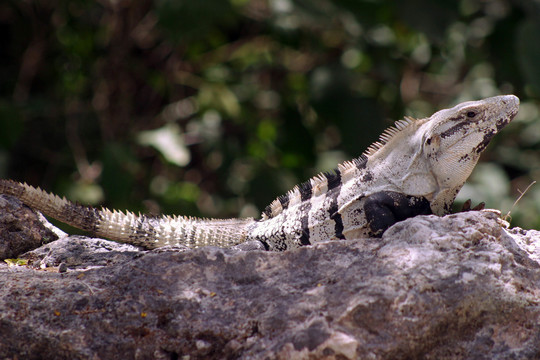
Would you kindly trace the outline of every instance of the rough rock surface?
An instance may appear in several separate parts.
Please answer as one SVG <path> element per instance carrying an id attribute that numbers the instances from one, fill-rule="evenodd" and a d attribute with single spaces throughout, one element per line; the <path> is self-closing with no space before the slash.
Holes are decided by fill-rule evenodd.
<path id="1" fill-rule="evenodd" d="M 210 248 L 188 251 L 181 249 L 146 251 L 102 240 L 66 237 L 22 256 L 29 259 L 30 266 L 0 266 L 0 358 L 49 359 L 148 359 L 227 359 L 465 359 L 534 359 L 540 357 L 540 232 L 517 229 L 504 230 L 494 214 L 487 212 L 466 212 L 443 217 L 421 216 L 396 224 L 382 238 L 330 242 L 281 253 Z M 37 226 L 22 219 L 20 228 Z M 18 239 L 1 237 L 5 245 Z"/>
<path id="2" fill-rule="evenodd" d="M 0 195 L 0 259 L 4 259 L 13 257 L 26 251 L 34 249 L 49 241 L 57 240 L 58 236 L 51 229 L 46 227 L 40 220 L 40 216 L 24 205 L 18 199 L 4 195 Z"/>

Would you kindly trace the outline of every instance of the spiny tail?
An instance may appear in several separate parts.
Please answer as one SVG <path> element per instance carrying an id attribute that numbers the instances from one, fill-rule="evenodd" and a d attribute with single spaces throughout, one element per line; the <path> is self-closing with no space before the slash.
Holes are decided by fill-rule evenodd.
<path id="1" fill-rule="evenodd" d="M 101 237 L 150 249 L 170 245 L 184 245 L 193 248 L 207 246 L 229 247 L 246 241 L 246 226 L 254 222 L 252 218 L 240 219 L 205 219 L 177 216 L 170 216 L 154 217 L 143 215 L 138 215 L 128 212 L 113 211 L 106 209 L 98 209 L 74 203 L 60 197 L 37 188 L 10 180 L 0 179 L 0 193 L 15 196 L 28 206 L 62 222 Z"/>

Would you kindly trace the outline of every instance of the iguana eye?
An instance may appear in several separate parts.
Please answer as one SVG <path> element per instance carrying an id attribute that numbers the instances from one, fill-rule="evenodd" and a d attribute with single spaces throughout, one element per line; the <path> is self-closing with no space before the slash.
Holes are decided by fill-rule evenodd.
<path id="1" fill-rule="evenodd" d="M 467 117 L 472 118 L 476 116 L 476 112 L 472 111 L 468 111 L 470 112 L 467 112 Z"/>

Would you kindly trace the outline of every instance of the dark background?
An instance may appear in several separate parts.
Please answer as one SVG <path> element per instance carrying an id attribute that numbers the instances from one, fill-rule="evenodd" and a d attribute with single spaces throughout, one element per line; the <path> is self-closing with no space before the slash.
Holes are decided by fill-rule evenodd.
<path id="1" fill-rule="evenodd" d="M 338 162 L 359 156 L 384 128 L 406 115 L 422 117 L 459 102 L 508 93 L 521 97 L 520 115 L 492 143 L 459 197 L 487 202 L 487 206 L 508 212 L 518 195 L 540 174 L 540 3 L 535 1 L 485 0 L 406 0 L 396 1 L 358 0 L 203 0 L 109 1 L 63 0 L 5 0 L 0 3 L 0 176 L 30 183 L 83 203 L 136 211 L 218 217 L 255 216 L 274 198 L 320 171 L 332 169 Z M 540 185 L 533 186 L 512 212 L 513 225 L 540 229 Z"/>

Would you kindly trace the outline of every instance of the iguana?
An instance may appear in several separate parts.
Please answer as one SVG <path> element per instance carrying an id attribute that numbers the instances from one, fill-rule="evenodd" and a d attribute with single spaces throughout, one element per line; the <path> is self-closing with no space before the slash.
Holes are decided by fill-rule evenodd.
<path id="1" fill-rule="evenodd" d="M 427 118 L 416 120 L 407 116 L 383 132 L 378 142 L 374 143 L 358 158 L 338 165 L 336 170 L 319 174 L 279 197 L 264 210 L 260 219 L 203 219 L 179 216 L 153 217 L 80 205 L 28 185 L 9 180 L 0 180 L 0 193 L 13 195 L 30 207 L 63 222 L 102 237 L 151 249 L 168 245 L 185 245 L 189 247 L 213 246 L 228 247 L 243 243 L 256 245 L 262 249 L 279 251 L 328 240 L 380 237 L 385 230 L 396 222 L 421 214 L 445 215 L 449 212 L 457 194 L 471 173 L 481 154 L 495 134 L 511 121 L 518 112 L 519 100 L 516 96 L 507 95 L 462 103 L 452 108 L 439 111 Z"/>

